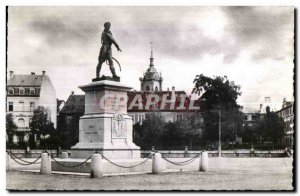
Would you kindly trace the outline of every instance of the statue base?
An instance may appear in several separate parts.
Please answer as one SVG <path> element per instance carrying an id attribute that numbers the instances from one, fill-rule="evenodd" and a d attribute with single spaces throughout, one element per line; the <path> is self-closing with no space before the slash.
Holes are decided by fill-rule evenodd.
<path id="1" fill-rule="evenodd" d="M 78 87 L 85 92 L 85 111 L 84 116 L 80 117 L 79 124 L 79 141 L 76 145 L 72 147 L 72 158 L 85 158 L 90 155 L 96 150 L 102 152 L 107 158 L 116 159 L 133 159 L 140 158 L 140 148 L 133 143 L 133 126 L 132 117 L 127 114 L 127 92 L 131 90 L 132 88 L 116 81 L 102 80 L 102 76 L 99 81 L 95 81 L 89 84 Z M 117 97 L 125 99 L 122 101 L 117 101 Z"/>
<path id="2" fill-rule="evenodd" d="M 101 77 L 97 77 L 93 79 L 92 78 L 92 82 L 100 81 L 105 80 L 113 81 L 120 82 L 120 77 L 116 77 L 106 76 L 102 75 Z"/>

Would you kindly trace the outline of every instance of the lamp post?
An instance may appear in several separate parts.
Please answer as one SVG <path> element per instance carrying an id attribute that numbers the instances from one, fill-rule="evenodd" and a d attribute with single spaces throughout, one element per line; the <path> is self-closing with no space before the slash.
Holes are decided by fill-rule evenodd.
<path id="1" fill-rule="evenodd" d="M 218 152 L 218 156 L 221 157 L 221 109 L 219 109 L 219 139 Z"/>

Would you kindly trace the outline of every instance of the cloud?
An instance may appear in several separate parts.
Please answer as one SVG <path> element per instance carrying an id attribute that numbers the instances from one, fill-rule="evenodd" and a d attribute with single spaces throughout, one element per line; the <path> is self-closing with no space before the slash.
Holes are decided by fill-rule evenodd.
<path id="1" fill-rule="evenodd" d="M 229 23 L 226 29 L 237 41 L 241 48 L 249 51 L 252 55 L 253 60 L 257 61 L 269 58 L 276 60 L 281 60 L 288 55 L 289 59 L 293 54 L 293 15 L 294 11 L 292 7 L 222 7 L 228 18 Z"/>
<path id="2" fill-rule="evenodd" d="M 112 23 L 112 32 L 123 52 L 119 54 L 113 47 L 113 55 L 121 62 L 123 70 L 120 74 L 123 81 L 127 82 L 139 89 L 139 78 L 148 67 L 150 53 L 150 41 L 154 42 L 154 62 L 157 69 L 162 71 L 164 79 L 164 87 L 176 86 L 189 92 L 192 87 L 192 80 L 196 74 L 217 75 L 227 75 L 238 84 L 242 84 L 243 100 L 249 103 L 257 102 L 263 93 L 270 97 L 278 96 L 277 100 L 281 100 L 281 96 L 291 95 L 292 75 L 291 68 L 293 64 L 293 7 L 287 7 L 9 7 L 8 34 L 8 69 L 13 70 L 17 73 L 27 74 L 33 71 L 39 73 L 43 70 L 47 70 L 57 90 L 57 96 L 66 98 L 71 91 L 77 89 L 77 86 L 89 81 L 94 76 L 99 52 L 101 35 L 104 22 L 108 21 Z M 109 66 L 103 66 L 103 73 L 109 73 Z M 272 86 L 280 81 L 280 87 Z"/>
<path id="3" fill-rule="evenodd" d="M 84 22 L 76 21 L 74 22 L 66 21 L 56 18 L 38 18 L 30 23 L 30 27 L 32 31 L 41 34 L 46 37 L 47 45 L 54 47 L 60 47 L 68 45 L 73 43 L 77 43 L 83 46 L 89 46 L 87 45 L 94 40 L 91 38 L 95 38 L 98 31 L 99 24 L 98 26 L 95 22 L 88 21 Z"/>

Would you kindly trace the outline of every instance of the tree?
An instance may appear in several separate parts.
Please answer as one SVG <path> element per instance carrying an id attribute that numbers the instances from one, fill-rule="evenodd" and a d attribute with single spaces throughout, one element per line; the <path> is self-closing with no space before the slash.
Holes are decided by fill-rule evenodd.
<path id="1" fill-rule="evenodd" d="M 193 89 L 192 93 L 196 94 L 201 95 L 199 99 L 203 111 L 204 125 L 204 131 L 203 136 L 206 141 L 214 141 L 214 142 L 218 140 L 219 118 L 219 111 L 221 111 L 222 141 L 233 141 L 236 135 L 240 132 L 242 124 L 242 113 L 240 112 L 241 106 L 237 104 L 237 99 L 241 94 L 240 90 L 240 86 L 235 84 L 233 81 L 228 80 L 227 76 L 223 77 L 219 76 L 211 78 L 202 74 L 196 76 L 194 80 L 195 85 Z"/>
<path id="2" fill-rule="evenodd" d="M 146 113 L 145 119 L 142 123 L 141 125 L 135 125 L 134 127 L 137 135 L 139 135 L 141 144 L 146 147 L 147 146 L 157 146 L 162 135 L 163 135 L 164 129 L 164 128 L 166 124 L 161 114 L 160 113 L 152 112 L 147 114 Z"/>
<path id="3" fill-rule="evenodd" d="M 193 142 L 198 142 L 201 140 L 203 128 L 203 120 L 202 116 L 200 112 L 198 112 L 187 116 L 189 117 L 185 118 L 187 119 L 176 121 L 175 123 L 178 128 L 179 128 L 180 132 L 182 135 L 182 139 L 183 139 L 187 142 L 186 145 L 188 144 L 190 149 L 192 149 L 193 145 Z"/>
<path id="4" fill-rule="evenodd" d="M 272 142 L 273 144 L 277 143 L 281 143 L 281 141 L 284 135 L 284 123 L 283 118 L 280 118 L 276 113 L 272 112 L 270 112 L 267 108 L 267 112 L 260 124 L 259 127 L 261 131 L 263 137 L 268 141 Z"/>
<path id="5" fill-rule="evenodd" d="M 240 90 L 240 86 L 235 84 L 233 81 L 229 81 L 226 75 L 225 77 L 218 76 L 213 78 L 207 77 L 202 74 L 200 75 L 196 75 L 196 77 L 194 80 L 195 85 L 193 89 L 192 93 L 200 95 L 201 94 L 202 94 L 200 98 L 203 104 L 205 110 L 214 109 L 217 107 L 215 106 L 230 109 L 234 108 L 238 108 L 242 107 L 237 104 L 237 99 L 241 94 Z"/>
<path id="6" fill-rule="evenodd" d="M 7 134 L 11 134 L 11 133 L 16 131 L 18 127 L 16 127 L 18 126 L 14 123 L 13 118 L 11 113 L 7 114 L 6 115 L 6 132 Z"/>
<path id="7" fill-rule="evenodd" d="M 54 126 L 53 122 L 49 119 L 47 110 L 43 107 L 42 106 L 38 106 L 33 112 L 33 116 L 31 121 L 29 124 L 30 130 L 31 128 L 32 134 L 30 140 L 32 141 L 35 134 L 40 138 L 41 135 L 44 136 L 44 140 L 41 140 L 41 144 L 40 146 L 44 148 L 48 148 L 57 146 L 58 142 L 58 135 Z"/>
<path id="8" fill-rule="evenodd" d="M 14 123 L 13 118 L 11 113 L 7 113 L 9 114 L 6 114 L 6 133 L 8 138 L 8 142 L 6 143 L 7 147 L 6 145 L 7 148 L 15 147 L 15 145 L 11 142 L 13 141 L 10 141 L 13 134 L 17 129 L 18 128 L 16 124 Z"/>
<path id="9" fill-rule="evenodd" d="M 29 126 L 32 132 L 38 134 L 45 136 L 52 133 L 55 130 L 54 125 L 49 119 L 47 110 L 43 107 L 42 106 L 38 106 L 33 112 L 33 116 L 31 121 L 29 124 Z"/>

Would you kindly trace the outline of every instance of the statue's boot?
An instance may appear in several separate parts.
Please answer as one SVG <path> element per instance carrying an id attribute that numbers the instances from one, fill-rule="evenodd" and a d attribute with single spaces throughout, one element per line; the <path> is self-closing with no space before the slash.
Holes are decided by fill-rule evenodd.
<path id="1" fill-rule="evenodd" d="M 111 70 L 113 77 L 114 78 L 119 78 L 119 76 L 117 76 L 114 68 L 109 69 Z"/>
<path id="2" fill-rule="evenodd" d="M 100 63 L 99 65 L 98 63 L 96 70 L 96 77 L 99 78 L 101 67 Z"/>

